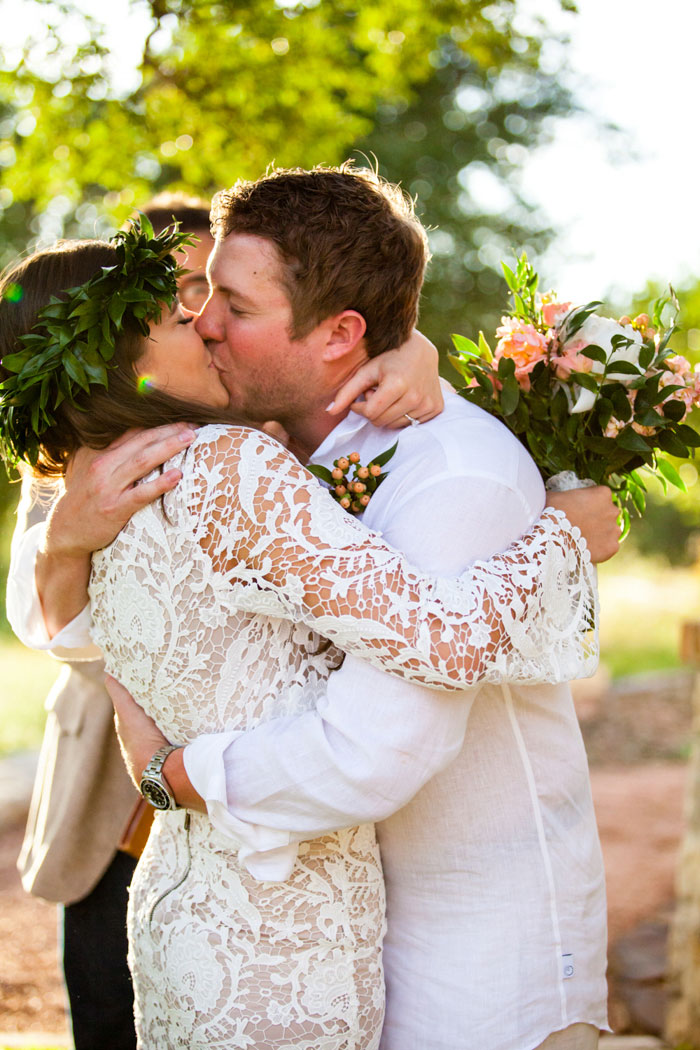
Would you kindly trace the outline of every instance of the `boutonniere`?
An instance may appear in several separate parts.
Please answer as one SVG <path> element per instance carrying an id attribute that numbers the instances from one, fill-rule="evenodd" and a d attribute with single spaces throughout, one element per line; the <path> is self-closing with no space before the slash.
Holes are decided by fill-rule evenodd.
<path id="1" fill-rule="evenodd" d="M 394 455 L 398 445 L 398 440 L 392 447 L 379 454 L 365 466 L 361 465 L 359 453 L 353 452 L 346 456 L 342 456 L 333 461 L 333 470 L 319 464 L 307 464 L 307 468 L 311 473 L 329 486 L 331 495 L 344 509 L 353 514 L 360 514 L 367 508 L 374 493 L 387 475 L 382 469 Z"/>

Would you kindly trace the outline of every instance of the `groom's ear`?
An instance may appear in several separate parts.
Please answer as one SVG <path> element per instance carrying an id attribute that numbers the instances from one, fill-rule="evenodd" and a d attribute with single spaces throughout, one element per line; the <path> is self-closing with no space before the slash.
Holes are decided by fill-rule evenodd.
<path id="1" fill-rule="evenodd" d="M 345 310 L 331 318 L 327 319 L 328 329 L 327 340 L 321 356 L 324 362 L 329 363 L 340 359 L 355 350 L 357 346 L 364 337 L 367 327 L 364 317 L 358 312 L 354 310 Z"/>

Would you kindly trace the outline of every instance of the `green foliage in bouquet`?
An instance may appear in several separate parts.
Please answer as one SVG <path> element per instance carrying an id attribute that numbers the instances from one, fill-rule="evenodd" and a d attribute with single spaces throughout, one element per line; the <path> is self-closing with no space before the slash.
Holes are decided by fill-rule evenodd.
<path id="1" fill-rule="evenodd" d="M 640 470 L 647 470 L 685 491 L 684 483 L 667 456 L 688 458 L 700 444 L 700 435 L 684 421 L 690 409 L 700 403 L 700 375 L 669 347 L 678 307 L 673 291 L 653 304 L 651 320 L 647 314 L 613 320 L 596 314 L 599 301 L 580 306 L 557 302 L 553 295 L 538 295 L 538 276 L 524 254 L 513 269 L 502 265 L 513 303 L 513 312 L 502 320 L 494 353 L 481 332 L 478 344 L 460 335 L 452 336 L 457 352 L 450 360 L 469 384 L 461 393 L 468 400 L 500 418 L 530 451 L 545 480 L 565 471 L 610 487 L 622 512 L 625 533 L 629 527 L 629 506 L 643 514 L 646 490 Z M 664 329 L 663 316 L 668 306 L 674 314 L 670 325 Z"/>
<path id="2" fill-rule="evenodd" d="M 0 384 L 0 444 L 6 463 L 14 464 L 22 457 L 35 464 L 38 455 L 40 436 L 55 423 L 55 411 L 64 400 L 81 407 L 81 394 L 89 394 L 91 385 L 108 386 L 108 374 L 119 332 L 130 327 L 147 337 L 149 331 L 148 322 L 160 316 L 163 305 L 171 306 L 177 295 L 177 280 L 183 271 L 173 254 L 193 239 L 171 226 L 156 236 L 149 220 L 142 215 L 112 239 L 118 260 L 113 266 L 105 267 L 88 282 L 51 299 L 38 315 L 37 323 L 30 332 L 20 337 L 18 351 L 4 356 L 1 363 L 5 378 Z M 21 297 L 22 289 L 10 283 L 1 290 L 5 298 Z"/>

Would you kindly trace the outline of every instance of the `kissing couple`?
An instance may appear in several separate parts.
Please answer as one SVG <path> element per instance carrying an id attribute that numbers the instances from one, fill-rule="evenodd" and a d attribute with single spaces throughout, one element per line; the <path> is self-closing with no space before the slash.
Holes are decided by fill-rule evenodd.
<path id="1" fill-rule="evenodd" d="M 20 393 L 2 401 L 2 438 L 7 454 L 66 482 L 46 528 L 27 532 L 9 588 L 25 642 L 71 650 L 96 641 L 105 656 L 127 764 L 159 812 L 130 890 L 129 931 L 139 1045 L 150 1050 L 211 1047 L 312 1050 L 590 1050 L 606 1024 L 604 880 L 584 750 L 567 681 L 594 670 L 597 597 L 591 560 L 605 560 L 618 547 L 615 514 L 607 489 L 558 494 L 547 509 L 540 474 L 525 449 L 497 420 L 445 389 L 443 410 L 431 420 L 414 411 L 376 492 L 361 517 L 350 516 L 302 465 L 310 461 L 331 468 L 352 453 L 371 465 L 394 440 L 393 432 L 368 422 L 362 402 L 334 419 L 326 410 L 344 384 L 412 335 L 428 252 L 425 234 L 400 190 L 367 171 L 344 167 L 278 171 L 215 196 L 209 298 L 196 319 L 176 304 L 175 232 L 152 236 L 137 224 L 113 243 L 77 242 L 26 259 L 4 279 L 25 289 L 21 305 L 3 295 L 0 318 L 3 357 L 14 354 Z M 114 347 L 105 380 L 79 384 L 64 347 L 75 344 L 98 375 L 90 350 L 104 338 Z M 285 428 L 289 449 L 260 429 L 271 418 Z M 145 416 L 161 429 L 132 434 Z"/>

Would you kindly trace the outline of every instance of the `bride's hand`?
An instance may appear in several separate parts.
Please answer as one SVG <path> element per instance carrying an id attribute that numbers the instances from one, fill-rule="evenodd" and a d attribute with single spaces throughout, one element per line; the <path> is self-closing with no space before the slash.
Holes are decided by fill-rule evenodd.
<path id="1" fill-rule="evenodd" d="M 547 492 L 546 506 L 563 511 L 574 526 L 578 527 L 588 547 L 592 562 L 597 564 L 607 560 L 616 554 L 620 546 L 620 526 L 618 521 L 619 511 L 613 502 L 611 490 L 606 486 L 596 486 L 560 492 Z"/>
<path id="2" fill-rule="evenodd" d="M 365 363 L 343 386 L 338 392 L 332 406 L 327 411 L 336 415 L 349 407 L 379 427 L 400 428 L 409 425 L 412 419 L 425 422 L 441 412 L 444 406 L 438 367 L 438 353 L 434 345 L 417 330 L 400 348 L 383 353 Z M 364 400 L 356 400 L 364 393 Z"/>

